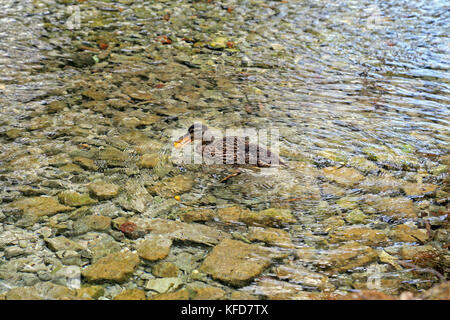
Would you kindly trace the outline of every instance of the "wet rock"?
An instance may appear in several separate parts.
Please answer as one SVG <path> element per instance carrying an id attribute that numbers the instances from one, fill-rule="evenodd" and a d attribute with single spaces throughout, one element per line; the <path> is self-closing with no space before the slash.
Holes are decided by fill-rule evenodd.
<path id="1" fill-rule="evenodd" d="M 388 192 L 395 192 L 400 190 L 400 188 L 404 185 L 404 181 L 396 179 L 389 177 L 387 174 L 382 177 L 368 177 L 357 186 L 367 191 L 375 193 Z"/>
<path id="2" fill-rule="evenodd" d="M 373 162 L 361 156 L 355 156 L 357 157 L 352 157 L 349 162 L 349 166 L 350 165 L 363 172 L 368 172 L 376 170 L 379 170 L 379 167 Z"/>
<path id="3" fill-rule="evenodd" d="M 213 210 L 209 209 L 199 208 L 188 208 L 190 209 L 185 209 L 180 212 L 179 215 L 182 221 L 186 222 L 207 221 L 211 220 L 213 219 L 215 215 Z"/>
<path id="4" fill-rule="evenodd" d="M 71 59 L 71 63 L 76 67 L 81 68 L 91 66 L 95 64 L 96 62 L 93 57 L 93 54 L 91 53 L 83 52 L 81 53 L 77 53 L 73 55 Z"/>
<path id="5" fill-rule="evenodd" d="M 13 140 L 19 137 L 23 134 L 24 131 L 20 129 L 14 128 L 12 129 L 6 130 L 4 133 L 9 139 Z"/>
<path id="6" fill-rule="evenodd" d="M 172 198 L 177 195 L 185 193 L 191 190 L 194 184 L 194 182 L 191 177 L 181 175 L 171 178 L 167 178 L 153 186 L 148 186 L 147 189 L 151 194 L 160 196 L 166 198 Z"/>
<path id="7" fill-rule="evenodd" d="M 190 241 L 210 245 L 218 244 L 223 239 L 232 237 L 229 234 L 211 227 L 205 225 L 194 223 L 186 223 L 161 219 L 146 220 L 148 221 L 137 222 L 137 224 L 141 226 L 155 234 L 160 234 L 175 240 L 184 241 Z"/>
<path id="8" fill-rule="evenodd" d="M 154 261 L 159 260 L 165 258 L 169 254 L 172 243 L 171 239 L 160 235 L 156 235 L 141 242 L 137 249 L 137 252 L 141 258 L 150 261 Z"/>
<path id="9" fill-rule="evenodd" d="M 128 279 L 134 271 L 137 266 L 140 262 L 139 257 L 136 253 L 128 252 L 116 252 L 102 258 L 92 265 L 89 266 L 82 271 L 82 274 L 89 282 L 104 281 L 122 282 Z"/>
<path id="10" fill-rule="evenodd" d="M 48 282 L 40 283 L 33 286 L 23 287 L 19 287 L 11 289 L 6 295 L 6 300 L 39 300 L 43 299 L 50 300 L 72 300 L 77 299 L 75 290 L 73 290 L 65 286 L 55 284 Z"/>
<path id="11" fill-rule="evenodd" d="M 393 228 L 391 234 L 392 234 L 392 238 L 397 241 L 408 242 L 418 242 L 423 243 L 427 241 L 429 237 L 426 229 L 419 229 L 411 227 L 405 224 L 400 224 L 402 225 L 398 225 Z"/>
<path id="12" fill-rule="evenodd" d="M 85 225 L 86 226 L 88 231 L 106 231 L 110 229 L 111 223 L 111 218 L 106 216 L 96 215 L 89 215 L 87 216 L 86 216 L 81 219 L 81 223 Z"/>
<path id="13" fill-rule="evenodd" d="M 283 230 L 275 228 L 270 228 L 250 227 L 247 236 L 248 240 L 255 240 L 264 242 L 268 244 L 284 248 L 293 248 L 295 247 L 292 242 L 289 233 Z"/>
<path id="14" fill-rule="evenodd" d="M 157 154 L 144 154 L 139 161 L 138 164 L 139 167 L 144 168 L 151 169 L 155 167 L 160 161 L 159 155 Z"/>
<path id="15" fill-rule="evenodd" d="M 146 294 L 145 291 L 138 289 L 127 289 L 122 292 L 114 297 L 113 300 L 147 300 Z"/>
<path id="16" fill-rule="evenodd" d="M 153 295 L 148 299 L 151 300 L 189 300 L 189 293 L 186 289 L 183 289 L 173 292 L 158 294 Z"/>
<path id="17" fill-rule="evenodd" d="M 235 222 L 239 222 L 241 215 L 244 216 L 244 214 L 248 214 L 251 212 L 247 209 L 244 209 L 238 206 L 234 206 L 230 207 L 220 208 L 217 210 L 217 214 L 220 220 L 224 222 L 231 222 L 231 223 Z"/>
<path id="18" fill-rule="evenodd" d="M 258 300 L 258 297 L 247 292 L 243 291 L 233 291 L 230 296 L 231 300 Z"/>
<path id="19" fill-rule="evenodd" d="M 398 264 L 398 260 L 397 258 L 393 256 L 388 254 L 385 250 L 380 250 L 382 251 L 379 251 L 378 255 L 381 262 L 387 263 L 391 265 L 397 270 L 401 271 L 402 269 L 402 267 Z"/>
<path id="20" fill-rule="evenodd" d="M 44 298 L 40 296 L 39 292 L 34 288 L 32 287 L 19 287 L 11 289 L 6 293 L 5 299 L 6 297 L 6 300 L 43 300 Z"/>
<path id="21" fill-rule="evenodd" d="M 375 245 L 387 242 L 388 240 L 387 236 L 383 231 L 370 229 L 371 228 L 357 227 L 353 227 L 351 228 L 347 228 L 343 230 L 338 230 L 330 234 L 330 243 L 334 243 L 346 241 L 353 240 L 369 245 Z"/>
<path id="22" fill-rule="evenodd" d="M 450 281 L 447 281 L 440 284 L 437 284 L 423 293 L 419 295 L 418 299 L 429 300 L 450 300 Z"/>
<path id="23" fill-rule="evenodd" d="M 77 289 L 76 296 L 80 298 L 81 299 L 93 299 L 95 300 L 99 298 L 104 295 L 105 289 L 101 286 L 96 285 L 92 286 L 87 286 Z"/>
<path id="24" fill-rule="evenodd" d="M 161 262 L 153 266 L 152 270 L 152 274 L 158 277 L 176 277 L 178 276 L 180 271 L 176 265 L 170 262 Z"/>
<path id="25" fill-rule="evenodd" d="M 281 265 L 273 269 L 277 277 L 282 280 L 289 280 L 301 285 L 309 287 L 314 287 L 322 289 L 328 288 L 329 289 L 333 287 L 329 282 L 328 277 L 324 275 L 310 270 L 306 268 L 299 265 L 290 264 L 288 265 Z"/>
<path id="26" fill-rule="evenodd" d="M 71 207 L 62 205 L 58 201 L 50 197 L 43 196 L 39 197 L 26 198 L 17 200 L 9 204 L 8 207 L 12 209 L 22 215 L 27 215 L 37 217 L 49 216 L 53 215 L 57 213 L 73 210 Z"/>
<path id="27" fill-rule="evenodd" d="M 229 42 L 228 38 L 224 37 L 215 37 L 217 38 L 213 38 L 208 44 L 209 49 L 220 50 L 227 48 L 227 43 Z"/>
<path id="28" fill-rule="evenodd" d="M 313 292 L 309 292 L 305 291 L 301 285 L 293 284 L 288 282 L 267 278 L 257 279 L 257 286 L 255 286 L 255 292 L 266 297 L 267 299 L 272 300 L 316 300 L 320 299 L 319 293 Z"/>
<path id="29" fill-rule="evenodd" d="M 437 188 L 439 186 L 431 184 L 415 183 L 408 183 L 402 186 L 402 188 L 406 195 L 409 196 L 419 196 L 430 193 L 434 192 Z"/>
<path id="30" fill-rule="evenodd" d="M 368 216 L 364 214 L 361 210 L 357 209 L 354 209 L 345 214 L 345 220 L 350 223 L 353 224 L 360 224 L 365 222 L 368 217 Z"/>
<path id="31" fill-rule="evenodd" d="M 325 226 L 329 229 L 334 229 L 345 225 L 345 221 L 342 218 L 338 217 L 332 217 L 328 218 L 323 221 Z"/>
<path id="32" fill-rule="evenodd" d="M 106 161 L 106 164 L 111 167 L 123 167 L 125 163 L 127 160 L 127 155 L 123 152 L 113 147 L 108 147 L 104 149 L 99 151 L 97 155 L 97 159 L 100 160 Z"/>
<path id="33" fill-rule="evenodd" d="M 89 239 L 87 244 L 89 256 L 94 263 L 103 257 L 116 252 L 119 252 L 121 249 L 120 243 L 114 240 L 114 238 L 109 235 L 105 234 L 94 234 L 90 236 L 93 237 L 90 241 Z"/>
<path id="34" fill-rule="evenodd" d="M 235 286 L 240 286 L 244 285 L 263 272 L 271 263 L 273 258 L 279 258 L 286 255 L 260 246 L 247 244 L 239 241 L 229 239 L 225 239 L 212 250 L 203 262 L 200 268 L 201 271 L 211 275 L 213 279 L 223 281 Z"/>
<path id="35" fill-rule="evenodd" d="M 155 291 L 159 293 L 164 293 L 177 290 L 183 283 L 182 278 L 173 277 L 171 278 L 170 278 L 151 279 L 147 282 L 146 287 L 147 290 L 151 290 Z"/>
<path id="36" fill-rule="evenodd" d="M 65 172 L 72 173 L 83 173 L 84 171 L 81 167 L 75 164 L 71 163 L 64 165 L 60 167 L 61 170 Z"/>
<path id="37" fill-rule="evenodd" d="M 146 92 L 146 89 L 141 89 L 137 87 L 131 86 L 122 86 L 121 90 L 126 94 L 132 98 L 136 100 L 149 101 L 153 100 L 152 99 L 152 94 L 148 92 Z"/>
<path id="38" fill-rule="evenodd" d="M 97 198 L 101 200 L 111 199 L 112 198 L 116 197 L 119 192 L 120 188 L 119 186 L 114 184 L 101 181 L 97 181 L 99 182 L 94 182 L 90 184 L 89 184 L 88 188 L 91 193 L 92 194 Z"/>
<path id="39" fill-rule="evenodd" d="M 20 256 L 26 253 L 26 251 L 19 247 L 15 247 L 15 246 L 13 247 L 9 247 L 5 248 L 4 253 L 4 257 L 7 259 L 11 259 L 11 258 Z"/>
<path id="40" fill-rule="evenodd" d="M 81 92 L 81 94 L 85 97 L 87 97 L 93 100 L 100 101 L 104 100 L 108 97 L 106 95 L 103 91 L 92 89 L 87 89 Z"/>
<path id="41" fill-rule="evenodd" d="M 59 237 L 44 239 L 50 249 L 54 251 L 71 250 L 77 251 L 85 249 L 84 248 L 84 247 L 76 242 L 69 239 L 63 236 L 59 236 Z"/>
<path id="42" fill-rule="evenodd" d="M 139 181 L 135 180 L 129 179 L 123 187 L 123 192 L 119 195 L 118 200 L 119 203 L 124 209 L 140 213 L 143 213 L 146 209 L 148 204 L 152 198 L 144 186 Z"/>
<path id="43" fill-rule="evenodd" d="M 51 102 L 46 106 L 46 110 L 49 114 L 61 112 L 65 108 L 67 107 L 67 103 L 66 103 L 63 101 L 56 100 Z"/>
<path id="44" fill-rule="evenodd" d="M 386 294 L 385 293 L 373 290 L 360 290 L 362 291 L 346 294 L 348 295 L 341 296 L 336 297 L 336 299 L 341 300 L 395 300 L 395 298 Z"/>
<path id="45" fill-rule="evenodd" d="M 118 229 L 128 238 L 131 239 L 137 239 L 142 237 L 146 235 L 146 231 L 139 227 L 134 223 L 130 221 L 126 221 L 126 222 L 120 225 Z"/>
<path id="46" fill-rule="evenodd" d="M 206 286 L 202 287 L 198 286 L 190 286 L 189 288 L 192 292 L 192 300 L 217 300 L 224 299 L 225 295 L 225 291 L 219 288 L 210 286 Z"/>
<path id="47" fill-rule="evenodd" d="M 335 249 L 331 250 L 324 255 L 321 262 L 325 264 L 325 266 L 332 267 L 332 273 L 341 273 L 354 268 L 358 267 L 363 266 L 373 261 L 377 258 L 377 253 L 371 248 L 367 246 L 361 245 L 355 242 L 349 242 Z"/>
<path id="48" fill-rule="evenodd" d="M 246 211 L 240 216 L 240 220 L 248 225 L 261 226 L 277 226 L 285 224 L 294 223 L 297 221 L 294 217 L 289 209 L 273 208 L 268 209 L 257 212 L 250 211 Z"/>
<path id="49" fill-rule="evenodd" d="M 353 168 L 343 167 L 328 167 L 323 169 L 323 173 L 328 180 L 335 182 L 339 184 L 347 187 L 351 187 L 359 183 L 364 180 L 364 176 L 357 170 Z"/>
<path id="50" fill-rule="evenodd" d="M 85 157 L 78 156 L 73 159 L 74 164 L 76 164 L 80 166 L 84 169 L 88 170 L 95 171 L 99 170 L 99 167 L 95 164 L 93 160 Z"/>
<path id="51" fill-rule="evenodd" d="M 423 256 L 424 260 L 428 260 L 429 258 L 436 257 L 437 253 L 436 249 L 433 246 L 429 245 L 425 245 L 421 246 L 403 246 L 400 250 L 400 254 L 403 259 L 408 260 L 418 260 L 415 262 L 421 262 L 419 261 Z"/>
<path id="52" fill-rule="evenodd" d="M 416 218 L 417 216 L 413 201 L 411 199 L 400 197 L 391 198 L 387 197 L 382 197 L 374 195 L 368 195 L 365 199 L 365 204 L 370 206 L 374 208 L 377 214 L 384 214 L 390 216 L 394 218 Z"/>
<path id="53" fill-rule="evenodd" d="M 81 194 L 77 192 L 68 190 L 59 193 L 58 196 L 59 201 L 64 204 L 70 206 L 75 207 L 79 207 L 87 205 L 89 205 L 97 203 L 97 201 L 93 199 L 87 194 Z"/>
<path id="54" fill-rule="evenodd" d="M 358 208 L 358 206 L 361 201 L 361 197 L 346 196 L 348 197 L 339 198 L 336 202 L 337 205 L 343 209 L 350 210 Z"/>

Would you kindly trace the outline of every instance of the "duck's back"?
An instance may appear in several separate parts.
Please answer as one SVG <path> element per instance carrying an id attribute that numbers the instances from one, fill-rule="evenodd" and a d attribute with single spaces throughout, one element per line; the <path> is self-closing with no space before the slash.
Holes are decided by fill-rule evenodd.
<path id="1" fill-rule="evenodd" d="M 228 136 L 216 140 L 209 144 L 203 145 L 199 145 L 202 151 L 203 157 L 217 164 L 240 165 L 249 165 L 261 167 L 268 167 L 275 165 L 284 164 L 276 154 L 256 144 L 250 143 L 249 139 L 235 136 Z"/>

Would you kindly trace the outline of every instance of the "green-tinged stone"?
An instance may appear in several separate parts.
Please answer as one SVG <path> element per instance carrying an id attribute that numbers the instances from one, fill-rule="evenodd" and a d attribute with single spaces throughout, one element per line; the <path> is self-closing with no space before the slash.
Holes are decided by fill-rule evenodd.
<path id="1" fill-rule="evenodd" d="M 59 201 L 66 205 L 77 207 L 94 204 L 98 202 L 90 197 L 87 193 L 83 194 L 78 193 L 78 192 L 66 190 L 58 194 L 58 197 Z"/>
<path id="2" fill-rule="evenodd" d="M 46 216 L 50 216 L 58 213 L 72 210 L 73 208 L 61 204 L 53 198 L 44 196 L 39 197 L 26 198 L 17 200 L 9 204 L 8 207 L 16 211 L 17 210 L 19 214 L 29 216 L 39 217 Z"/>
<path id="3" fill-rule="evenodd" d="M 136 253 L 126 252 L 116 252 L 102 258 L 82 271 L 82 275 L 90 282 L 105 281 L 122 282 L 129 278 L 136 268 L 140 261 L 138 256 Z"/>
<path id="4" fill-rule="evenodd" d="M 353 210 L 348 212 L 345 216 L 345 220 L 350 223 L 355 224 L 363 223 L 369 217 L 360 210 L 356 209 Z"/>

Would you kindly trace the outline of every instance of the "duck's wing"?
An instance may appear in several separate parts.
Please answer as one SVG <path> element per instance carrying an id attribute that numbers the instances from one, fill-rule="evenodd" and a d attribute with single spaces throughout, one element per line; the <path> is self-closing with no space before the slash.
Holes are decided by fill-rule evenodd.
<path id="1" fill-rule="evenodd" d="M 261 167 L 267 167 L 279 164 L 285 165 L 277 155 L 270 151 L 256 144 L 250 143 L 248 137 L 245 138 L 233 136 L 228 136 L 217 140 L 203 148 L 204 156 L 214 160 L 215 163 L 241 165 L 253 165 Z"/>

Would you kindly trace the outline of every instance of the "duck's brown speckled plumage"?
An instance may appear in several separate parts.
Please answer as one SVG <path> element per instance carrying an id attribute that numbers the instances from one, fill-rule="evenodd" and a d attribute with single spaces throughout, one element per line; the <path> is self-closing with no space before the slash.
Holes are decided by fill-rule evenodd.
<path id="1" fill-rule="evenodd" d="M 208 129 L 205 125 L 192 126 L 188 129 L 188 133 L 177 141 L 187 140 L 188 142 L 195 141 L 194 138 L 201 137 L 201 141 L 196 145 L 196 152 L 203 155 L 204 159 L 212 162 L 216 164 L 221 164 L 237 166 L 246 166 L 269 167 L 277 165 L 281 165 L 288 166 L 276 154 L 256 144 L 250 143 L 249 139 L 235 136 L 226 136 L 220 139 L 217 139 L 209 133 Z"/>

